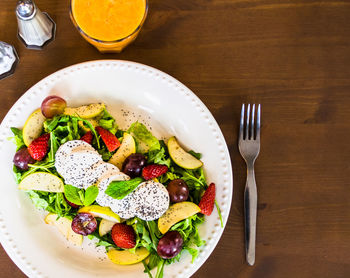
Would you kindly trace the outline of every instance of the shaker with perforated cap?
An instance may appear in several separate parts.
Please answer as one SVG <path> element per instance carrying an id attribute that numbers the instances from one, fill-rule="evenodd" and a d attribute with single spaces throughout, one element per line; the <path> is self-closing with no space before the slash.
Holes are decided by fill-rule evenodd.
<path id="1" fill-rule="evenodd" d="M 0 79 L 2 79 L 14 73 L 17 64 L 19 59 L 15 49 L 13 46 L 7 43 L 0 41 Z"/>
<path id="2" fill-rule="evenodd" d="M 21 0 L 17 2 L 16 13 L 18 25 L 18 36 L 20 40 L 24 43 L 27 48 L 41 49 L 48 43 L 53 40 L 55 36 L 56 27 L 55 23 L 46 12 L 41 12 L 32 0 Z"/>

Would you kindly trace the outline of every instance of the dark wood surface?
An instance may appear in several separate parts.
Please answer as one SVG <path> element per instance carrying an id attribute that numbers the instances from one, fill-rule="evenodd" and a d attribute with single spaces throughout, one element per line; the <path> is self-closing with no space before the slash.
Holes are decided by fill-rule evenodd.
<path id="1" fill-rule="evenodd" d="M 166 72 L 183 82 L 201 98 L 216 118 L 224 134 L 231 153 L 234 175 L 234 194 L 229 220 L 219 244 L 208 260 L 193 277 L 285 278 L 304 277 L 341 278 L 350 276 L 350 184 L 349 180 L 350 164 L 350 3 L 343 1 L 239 0 L 149 0 L 149 14 L 144 27 L 137 40 L 122 53 L 102 55 L 82 39 L 71 23 L 68 12 L 68 1 L 36 0 L 37 4 L 43 11 L 47 11 L 57 23 L 57 38 L 42 51 L 28 50 L 16 37 L 15 1 L 0 0 L 0 39 L 13 44 L 19 53 L 20 62 L 14 75 L 0 82 L 0 119 L 4 117 L 16 100 L 29 88 L 47 75 L 72 64 L 95 59 L 125 59 L 150 65 Z M 242 102 L 262 102 L 263 120 L 261 153 L 256 164 L 256 176 L 259 194 L 256 261 L 255 266 L 249 267 L 245 262 L 243 224 L 243 192 L 245 184 L 245 165 L 239 154 L 237 146 L 237 127 Z M 1 249 L 0 254 L 0 277 L 25 277 Z"/>

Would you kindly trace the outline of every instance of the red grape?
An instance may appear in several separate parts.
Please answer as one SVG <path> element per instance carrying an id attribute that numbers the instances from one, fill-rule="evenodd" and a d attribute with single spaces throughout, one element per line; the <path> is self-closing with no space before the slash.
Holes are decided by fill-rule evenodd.
<path id="1" fill-rule="evenodd" d="M 66 108 L 66 101 L 62 98 L 58 96 L 47 96 L 43 101 L 41 105 L 41 110 L 43 115 L 47 118 L 51 118 L 55 116 L 63 113 L 65 108 Z"/>
<path id="2" fill-rule="evenodd" d="M 172 203 L 176 203 L 185 201 L 188 199 L 189 193 L 189 189 L 187 185 L 184 180 L 180 179 L 176 179 L 171 181 L 170 182 L 167 186 L 167 189 L 169 193 L 170 200 Z"/>
<path id="3" fill-rule="evenodd" d="M 15 166 L 22 170 L 28 170 L 28 164 L 32 164 L 36 162 L 35 161 L 31 156 L 28 151 L 29 150 L 25 147 L 24 147 L 17 151 L 14 157 L 13 162 Z"/>
<path id="4" fill-rule="evenodd" d="M 157 248 L 157 252 L 160 257 L 164 259 L 169 259 L 173 258 L 179 254 L 182 249 L 183 242 L 183 238 L 182 237 L 178 231 L 171 231 L 169 232 L 168 232 L 159 240 Z"/>
<path id="5" fill-rule="evenodd" d="M 132 154 L 126 158 L 123 164 L 122 169 L 123 172 L 128 175 L 132 178 L 136 177 L 141 176 L 142 170 L 146 165 L 147 161 L 144 155 L 143 155 L 139 153 L 136 153 Z"/>
<path id="6" fill-rule="evenodd" d="M 96 230 L 97 226 L 97 222 L 96 220 L 91 214 L 87 213 L 78 213 L 74 218 L 71 226 L 73 231 L 78 234 L 85 236 L 90 234 L 94 232 Z"/>

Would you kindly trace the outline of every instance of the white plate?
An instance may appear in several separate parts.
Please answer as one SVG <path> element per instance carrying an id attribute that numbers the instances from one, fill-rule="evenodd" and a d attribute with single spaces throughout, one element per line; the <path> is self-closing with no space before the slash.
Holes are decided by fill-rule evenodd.
<path id="1" fill-rule="evenodd" d="M 55 227 L 45 224 L 41 213 L 37 211 L 25 193 L 17 190 L 12 173 L 12 161 L 15 151 L 15 145 L 6 139 L 11 136 L 10 127 L 22 127 L 29 114 L 39 107 L 43 99 L 48 95 L 59 95 L 66 99 L 70 106 L 100 101 L 105 102 L 122 129 L 137 119 L 151 127 L 154 134 L 159 138 L 175 135 L 184 146 L 202 153 L 208 182 L 215 182 L 217 186 L 217 199 L 222 211 L 223 220 L 225 225 L 230 210 L 232 191 L 232 173 L 229 153 L 223 136 L 215 120 L 207 108 L 188 88 L 172 77 L 151 67 L 131 62 L 110 60 L 83 63 L 66 68 L 47 77 L 32 87 L 18 100 L 5 117 L 0 127 L 0 154 L 1 158 L 0 171 L 1 180 L 0 209 L 0 235 L 1 243 L 10 257 L 23 272 L 30 277 L 105 277 L 148 277 L 143 272 L 143 265 L 123 266 L 114 265 L 105 256 L 103 250 L 96 250 L 88 239 L 85 239 L 83 248 L 74 246 L 67 242 Z M 223 231 L 215 208 L 213 213 L 200 228 L 200 235 L 208 243 L 200 249 L 199 256 L 192 265 L 190 255 L 184 254 L 180 262 L 165 267 L 164 277 L 189 277 L 204 263 L 214 249 Z"/>

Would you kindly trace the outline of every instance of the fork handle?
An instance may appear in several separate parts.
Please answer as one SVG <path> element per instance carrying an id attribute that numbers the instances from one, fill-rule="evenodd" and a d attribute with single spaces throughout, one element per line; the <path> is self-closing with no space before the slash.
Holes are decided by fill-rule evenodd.
<path id="1" fill-rule="evenodd" d="M 247 263 L 252 266 L 255 262 L 255 253 L 256 231 L 257 204 L 257 189 L 256 185 L 254 169 L 254 165 L 247 165 L 247 178 L 244 196 L 244 203 L 245 225 L 245 237 L 246 257 Z"/>

